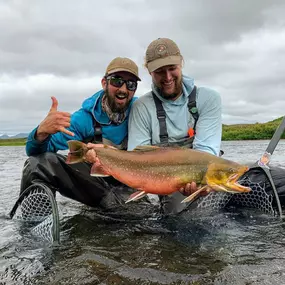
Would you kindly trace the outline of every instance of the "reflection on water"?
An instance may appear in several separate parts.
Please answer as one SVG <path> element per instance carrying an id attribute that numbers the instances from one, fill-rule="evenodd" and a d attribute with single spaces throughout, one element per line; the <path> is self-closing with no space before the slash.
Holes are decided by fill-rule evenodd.
<path id="1" fill-rule="evenodd" d="M 1 198 L 0 202 L 1 216 L 0 247 L 1 251 L 0 264 L 0 284 L 284 284 L 285 249 L 284 223 L 277 218 L 245 209 L 231 209 L 226 212 L 206 212 L 190 211 L 176 217 L 166 218 L 155 216 L 150 218 L 134 216 L 130 219 L 126 215 L 119 219 L 104 218 L 95 211 L 60 196 L 58 200 L 61 215 L 61 244 L 53 247 L 48 243 L 31 236 L 28 228 L 18 221 L 7 219 L 6 215 L 11 209 L 18 195 L 22 166 L 26 158 L 23 147 L 0 147 L 0 182 Z M 269 141 L 223 142 L 226 158 L 241 162 L 254 162 L 262 155 Z M 281 141 L 272 158 L 272 164 L 282 166 L 285 156 L 285 141 Z"/>

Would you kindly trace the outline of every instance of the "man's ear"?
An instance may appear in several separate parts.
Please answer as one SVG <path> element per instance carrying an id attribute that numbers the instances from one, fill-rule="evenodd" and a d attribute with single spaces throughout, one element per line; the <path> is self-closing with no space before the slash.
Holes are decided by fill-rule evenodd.
<path id="1" fill-rule="evenodd" d="M 106 90 L 107 86 L 107 80 L 104 76 L 101 80 L 101 84 L 104 91 Z"/>

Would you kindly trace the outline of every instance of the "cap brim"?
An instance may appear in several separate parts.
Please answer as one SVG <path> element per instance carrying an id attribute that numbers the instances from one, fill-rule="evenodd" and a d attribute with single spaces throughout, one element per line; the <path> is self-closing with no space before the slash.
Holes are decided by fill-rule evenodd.
<path id="1" fill-rule="evenodd" d="M 111 74 L 118 72 L 123 72 L 121 71 L 127 72 L 135 76 L 138 80 L 139 81 L 141 81 L 141 79 L 132 71 L 128 69 L 124 68 L 116 68 L 118 69 L 113 69 L 108 71 L 108 75 Z"/>
<path id="2" fill-rule="evenodd" d="M 182 59 L 180 55 L 178 56 L 170 56 L 162 58 L 157 59 L 148 63 L 147 66 L 149 72 L 152 72 L 164 66 L 170 65 L 174 65 L 181 64 Z"/>

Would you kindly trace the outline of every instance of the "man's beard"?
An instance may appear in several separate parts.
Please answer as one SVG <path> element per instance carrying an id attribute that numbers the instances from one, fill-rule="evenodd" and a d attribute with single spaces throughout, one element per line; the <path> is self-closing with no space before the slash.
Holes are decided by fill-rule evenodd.
<path id="1" fill-rule="evenodd" d="M 174 99 L 179 96 L 182 92 L 182 80 L 178 81 L 175 81 L 175 89 L 173 93 L 172 94 L 168 94 L 164 93 L 163 92 L 162 88 L 156 87 L 160 90 L 159 91 L 160 96 L 164 98 L 165 99 L 170 100 Z"/>
<path id="2" fill-rule="evenodd" d="M 107 103 L 112 112 L 117 113 L 123 113 L 127 110 L 129 105 L 129 101 L 126 101 L 126 104 L 122 106 L 123 105 L 117 105 L 114 98 L 111 96 L 110 95 L 108 91 L 108 85 L 105 91 L 106 99 L 107 99 Z M 119 93 L 116 95 L 122 94 L 124 93 Z"/>

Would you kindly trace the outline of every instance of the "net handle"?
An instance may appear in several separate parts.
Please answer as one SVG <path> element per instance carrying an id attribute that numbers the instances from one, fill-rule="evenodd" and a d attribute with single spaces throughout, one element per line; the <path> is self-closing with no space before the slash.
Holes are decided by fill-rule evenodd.
<path id="1" fill-rule="evenodd" d="M 270 142 L 269 143 L 267 148 L 266 151 L 267 152 L 271 154 L 273 154 L 274 151 L 278 143 L 281 138 L 283 133 L 284 133 L 285 127 L 285 116 L 284 116 L 282 121 L 280 125 L 277 128 Z"/>
<path id="2" fill-rule="evenodd" d="M 269 181 L 273 190 L 276 200 L 278 211 L 281 218 L 283 218 L 282 211 L 282 209 L 278 193 L 271 175 L 269 166 L 261 165 L 260 162 L 259 164 L 260 160 L 259 158 L 250 168 L 251 169 L 258 168 L 263 170 Z M 266 153 L 272 155 L 285 130 L 285 115 L 280 125 L 277 128 L 266 149 Z"/>

